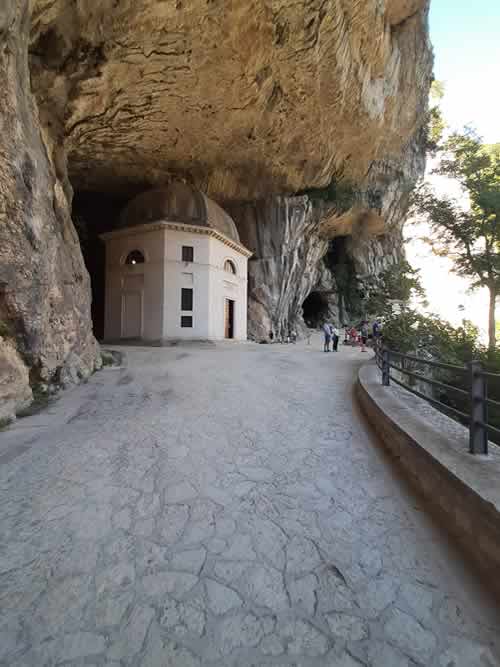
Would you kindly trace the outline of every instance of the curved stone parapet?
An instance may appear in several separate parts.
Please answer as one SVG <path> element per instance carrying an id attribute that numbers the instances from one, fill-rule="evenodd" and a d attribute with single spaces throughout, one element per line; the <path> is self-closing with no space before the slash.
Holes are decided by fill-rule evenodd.
<path id="1" fill-rule="evenodd" d="M 500 562 L 500 448 L 492 445 L 488 457 L 474 456 L 468 453 L 468 430 L 408 392 L 399 388 L 382 386 L 378 370 L 374 364 L 366 364 L 359 370 L 356 390 L 358 399 L 363 411 L 390 454 L 395 457 L 412 484 L 425 497 L 443 524 L 468 554 L 477 569 L 486 577 L 490 587 L 500 598 L 500 582 L 498 578 Z"/>

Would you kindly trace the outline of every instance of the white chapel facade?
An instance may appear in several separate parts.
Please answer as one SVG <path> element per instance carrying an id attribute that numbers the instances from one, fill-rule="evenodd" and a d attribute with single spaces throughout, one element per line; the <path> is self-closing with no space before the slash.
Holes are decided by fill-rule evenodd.
<path id="1" fill-rule="evenodd" d="M 200 340 L 247 339 L 247 265 L 251 252 L 241 245 L 236 225 L 230 216 L 212 200 L 199 191 L 182 183 L 174 183 L 168 186 L 143 193 L 131 201 L 122 212 L 119 228 L 101 236 L 106 245 L 105 341 L 112 341 L 132 339 L 152 343 L 183 339 Z"/>

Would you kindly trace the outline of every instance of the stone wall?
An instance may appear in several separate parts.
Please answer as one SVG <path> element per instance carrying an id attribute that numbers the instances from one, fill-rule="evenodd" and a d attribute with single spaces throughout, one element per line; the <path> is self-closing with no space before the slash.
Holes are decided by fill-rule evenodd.
<path id="1" fill-rule="evenodd" d="M 47 382 L 69 374 L 85 376 L 92 372 L 98 360 L 97 346 L 92 333 L 90 317 L 90 281 L 83 262 L 78 239 L 70 217 L 71 190 L 64 170 L 58 170 L 62 152 L 47 128 L 41 127 L 36 103 L 31 93 L 28 51 L 30 18 L 28 0 L 7 0 L 0 10 L 0 171 L 0 321 L 13 333 L 8 342 L 0 338 L 0 357 L 12 359 L 11 342 L 15 341 L 18 368 L 21 358 L 29 371 L 31 384 Z M 20 379 L 19 404 L 26 399 L 28 371 L 18 373 Z M 12 412 L 16 401 L 10 401 Z"/>

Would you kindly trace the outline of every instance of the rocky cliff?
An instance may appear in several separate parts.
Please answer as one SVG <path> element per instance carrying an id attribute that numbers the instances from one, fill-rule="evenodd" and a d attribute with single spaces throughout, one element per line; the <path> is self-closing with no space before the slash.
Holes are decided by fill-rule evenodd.
<path id="1" fill-rule="evenodd" d="M 64 149 L 56 144 L 50 133 L 50 126 L 40 123 L 37 103 L 31 91 L 28 53 L 30 18 L 27 2 L 8 2 L 0 7 L 0 182 L 0 318 L 3 336 L 0 340 L 0 385 L 7 385 L 6 391 L 1 393 L 0 417 L 8 417 L 17 403 L 15 396 L 22 404 L 31 393 L 30 385 L 44 385 L 51 381 L 65 381 L 67 377 L 86 377 L 98 364 L 97 345 L 93 336 L 90 320 L 90 280 L 81 255 L 78 237 L 71 220 L 70 211 L 71 188 L 67 179 L 64 161 Z"/>
<path id="2" fill-rule="evenodd" d="M 28 369 L 31 384 L 85 377 L 99 360 L 90 317 L 90 283 L 71 216 L 72 191 L 93 191 L 120 198 L 176 177 L 191 181 L 233 211 L 243 239 L 256 253 L 250 269 L 252 332 L 260 336 L 271 324 L 282 329 L 294 324 L 308 293 L 321 279 L 323 257 L 331 238 L 352 236 L 374 247 L 373 235 L 385 234 L 383 253 L 396 240 L 408 190 L 424 166 L 419 143 L 431 74 L 431 57 L 427 31 L 427 0 L 257 0 L 253 1 L 191 0 L 4 0 L 0 7 L 0 318 L 7 331 L 9 363 Z M 346 182 L 356 195 L 348 205 L 327 197 L 318 205 L 315 193 Z M 28 373 L 18 372 L 20 392 L 26 398 Z"/>
<path id="3" fill-rule="evenodd" d="M 226 205 L 237 223 L 242 241 L 254 253 L 249 263 L 249 336 L 257 340 L 266 339 L 271 331 L 276 337 L 285 337 L 290 331 L 303 329 L 305 323 L 315 327 L 327 318 L 339 326 L 362 317 L 361 297 L 368 292 L 372 277 L 404 257 L 402 226 L 410 192 L 416 180 L 424 171 L 423 134 L 418 130 L 403 148 L 398 160 L 389 158 L 373 163 L 365 179 L 347 184 L 333 180 L 327 188 L 309 189 L 309 194 L 301 196 L 273 196 L 264 200 Z M 311 293 L 314 297 L 309 318 L 303 303 Z"/>

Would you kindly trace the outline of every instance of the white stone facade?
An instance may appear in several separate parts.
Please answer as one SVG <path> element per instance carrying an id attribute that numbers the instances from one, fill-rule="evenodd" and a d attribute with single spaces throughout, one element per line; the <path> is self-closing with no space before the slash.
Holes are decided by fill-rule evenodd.
<path id="1" fill-rule="evenodd" d="M 118 230 L 101 235 L 106 244 L 106 282 L 105 339 L 109 341 L 139 339 L 149 343 L 180 339 L 203 340 L 220 340 L 227 338 L 247 340 L 247 265 L 250 252 L 238 243 L 218 231 L 208 227 L 164 221 L 159 221 Z M 139 251 L 144 258 L 144 262 L 126 263 L 132 251 Z M 183 261 L 183 248 L 192 248 L 192 261 Z"/>

